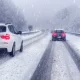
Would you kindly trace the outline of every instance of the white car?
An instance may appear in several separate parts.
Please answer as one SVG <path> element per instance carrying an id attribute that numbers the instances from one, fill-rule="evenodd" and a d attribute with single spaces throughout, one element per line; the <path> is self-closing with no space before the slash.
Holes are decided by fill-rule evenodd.
<path id="1" fill-rule="evenodd" d="M 15 55 L 15 53 L 18 49 L 21 53 L 23 50 L 23 41 L 21 37 L 22 32 L 21 31 L 17 31 L 13 25 L 11 24 L 0 24 L 0 50 L 8 52 L 10 56 L 14 57 Z"/>

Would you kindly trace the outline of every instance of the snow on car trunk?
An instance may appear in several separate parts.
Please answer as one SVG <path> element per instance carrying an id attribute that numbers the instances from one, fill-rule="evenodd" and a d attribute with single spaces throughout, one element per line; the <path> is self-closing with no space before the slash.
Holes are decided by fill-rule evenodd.
<path id="1" fill-rule="evenodd" d="M 31 80 L 30 79 L 36 69 L 37 65 L 39 64 L 40 60 L 44 53 L 44 52 L 48 45 L 51 37 L 50 34 L 48 35 L 41 40 L 35 43 L 34 43 L 30 46 L 25 49 L 24 52 L 17 56 L 16 56 L 5 63 L 1 65 L 0 66 L 0 80 L 25 80 L 23 79 L 27 80 Z"/>

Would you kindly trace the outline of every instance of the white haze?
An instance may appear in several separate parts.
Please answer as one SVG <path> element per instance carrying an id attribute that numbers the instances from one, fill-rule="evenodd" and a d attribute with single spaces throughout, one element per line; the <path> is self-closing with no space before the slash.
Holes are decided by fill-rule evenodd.
<path id="1" fill-rule="evenodd" d="M 75 4 L 79 5 L 79 0 L 13 0 L 14 4 L 16 4 L 16 6 L 20 8 L 20 10 L 21 8 L 24 13 L 24 15 L 26 19 L 28 22 L 28 24 L 31 24 L 36 26 L 45 25 L 45 26 L 48 25 L 48 26 L 52 24 L 47 23 L 52 20 L 55 13 L 60 10 L 70 5 Z"/>

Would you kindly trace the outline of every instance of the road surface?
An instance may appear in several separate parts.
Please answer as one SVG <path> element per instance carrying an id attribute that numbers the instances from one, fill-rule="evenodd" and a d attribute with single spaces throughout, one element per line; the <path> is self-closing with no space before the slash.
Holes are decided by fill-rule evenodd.
<path id="1" fill-rule="evenodd" d="M 17 50 L 16 55 L 14 58 L 8 57 L 10 56 L 6 53 L 2 54 L 0 54 L 0 80 L 80 80 L 80 37 L 75 36 L 68 34 L 67 35 L 67 40 L 66 42 L 58 41 L 51 41 L 51 35 L 50 33 L 46 33 L 35 37 L 36 38 L 29 39 L 29 40 L 25 38 L 24 45 L 24 49 L 23 53 L 21 53 L 18 51 Z"/>
<path id="2" fill-rule="evenodd" d="M 33 75 L 31 80 L 80 80 L 80 56 L 78 55 L 77 54 L 75 50 L 67 43 L 69 42 L 64 42 L 58 41 L 54 42 L 50 41 L 49 45 L 46 51 L 45 51 L 44 55 L 41 60 L 34 74 Z"/>

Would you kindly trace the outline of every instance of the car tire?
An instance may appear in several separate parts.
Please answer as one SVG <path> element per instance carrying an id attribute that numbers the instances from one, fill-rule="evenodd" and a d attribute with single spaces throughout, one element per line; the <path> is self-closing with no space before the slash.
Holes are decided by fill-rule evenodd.
<path id="1" fill-rule="evenodd" d="M 56 39 L 53 40 L 56 41 Z"/>
<path id="2" fill-rule="evenodd" d="M 22 41 L 20 49 L 20 52 L 23 52 L 23 41 Z"/>
<path id="3" fill-rule="evenodd" d="M 14 42 L 12 49 L 11 53 L 10 51 L 10 56 L 13 57 L 15 56 L 15 51 L 16 53 L 15 48 L 15 44 Z"/>
<path id="4" fill-rule="evenodd" d="M 53 38 L 52 41 L 56 41 L 57 40 Z"/>
<path id="5" fill-rule="evenodd" d="M 52 42 L 54 40 L 52 37 Z"/>
<path id="6" fill-rule="evenodd" d="M 56 41 L 54 37 L 52 37 L 52 41 Z"/>
<path id="7" fill-rule="evenodd" d="M 66 41 L 66 38 L 62 39 L 65 41 Z"/>

